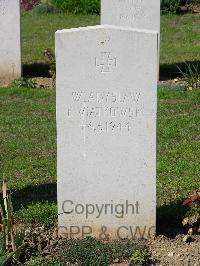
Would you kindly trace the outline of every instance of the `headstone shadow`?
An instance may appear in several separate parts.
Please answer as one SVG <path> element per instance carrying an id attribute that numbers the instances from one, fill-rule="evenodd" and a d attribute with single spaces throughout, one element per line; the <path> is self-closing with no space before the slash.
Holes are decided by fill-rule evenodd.
<path id="1" fill-rule="evenodd" d="M 12 192 L 12 199 L 14 211 L 15 211 L 19 210 L 22 206 L 25 207 L 30 204 L 32 203 L 45 202 L 47 201 L 51 203 L 56 203 L 57 201 L 57 190 L 56 183 L 50 183 L 48 184 L 42 184 L 35 186 L 29 186 L 25 188 Z"/>
<path id="2" fill-rule="evenodd" d="M 49 65 L 44 63 L 34 63 L 32 64 L 24 64 L 23 67 L 23 76 L 26 77 L 50 77 L 49 72 Z"/>
<path id="3" fill-rule="evenodd" d="M 170 79 L 173 79 L 178 77 L 182 77 L 182 75 L 179 69 L 185 73 L 186 73 L 187 69 L 187 65 L 193 65 L 198 68 L 198 73 L 200 73 L 200 61 L 198 60 L 193 60 L 195 61 L 176 62 L 178 63 L 168 64 L 161 64 L 160 67 L 160 80 L 162 81 Z"/>
<path id="4" fill-rule="evenodd" d="M 176 235 L 184 233 L 186 233 L 186 229 L 182 227 L 182 221 L 184 217 L 186 210 L 184 206 L 182 205 L 183 201 L 175 201 L 177 202 L 172 202 L 167 205 L 164 205 L 157 207 L 157 235 L 164 235 L 168 237 L 172 238 L 176 237 Z"/>

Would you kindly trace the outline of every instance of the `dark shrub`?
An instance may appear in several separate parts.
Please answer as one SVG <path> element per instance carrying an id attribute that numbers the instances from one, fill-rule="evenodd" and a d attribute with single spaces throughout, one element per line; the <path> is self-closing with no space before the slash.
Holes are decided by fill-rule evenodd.
<path id="1" fill-rule="evenodd" d="M 181 1 L 179 0 L 161 0 L 161 12 L 162 14 L 171 13 L 178 13 L 179 9 L 180 9 Z"/>

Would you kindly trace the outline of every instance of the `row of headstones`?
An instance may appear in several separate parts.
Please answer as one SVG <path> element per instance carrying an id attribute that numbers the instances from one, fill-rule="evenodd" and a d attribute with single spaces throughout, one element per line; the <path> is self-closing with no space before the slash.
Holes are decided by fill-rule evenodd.
<path id="1" fill-rule="evenodd" d="M 0 84 L 3 83 L 7 84 L 11 80 L 12 80 L 21 76 L 21 55 L 20 32 L 20 0 L 0 0 Z M 160 0 L 101 0 L 101 24 L 117 25 L 130 27 L 134 27 L 140 29 L 145 29 L 154 30 L 158 32 L 160 31 Z"/>
<path id="2" fill-rule="evenodd" d="M 155 233 L 156 215 L 156 109 L 158 46 L 159 40 L 158 35 L 160 22 L 160 0 L 102 0 L 102 24 L 111 24 L 99 26 L 57 31 L 56 35 L 57 99 L 57 159 L 59 232 L 67 237 L 91 235 L 102 238 L 149 237 Z M 1 78 L 14 78 L 21 75 L 20 25 L 19 0 L 0 0 L 0 63 Z"/>

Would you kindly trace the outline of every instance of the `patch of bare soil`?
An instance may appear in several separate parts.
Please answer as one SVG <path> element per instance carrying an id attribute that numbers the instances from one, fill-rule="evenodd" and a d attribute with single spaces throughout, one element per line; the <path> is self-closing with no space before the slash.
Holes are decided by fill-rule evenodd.
<path id="1" fill-rule="evenodd" d="M 178 235 L 174 238 L 168 238 L 163 236 L 159 236 L 154 240 L 149 241 L 148 244 L 149 250 L 152 254 L 152 258 L 155 262 L 155 264 L 153 265 L 160 266 L 200 266 L 200 235 L 196 236 L 192 236 L 191 240 L 187 242 L 183 241 L 184 235 Z"/>
<path id="2" fill-rule="evenodd" d="M 162 236 L 159 236 L 152 240 L 147 241 L 147 245 L 151 254 L 151 258 L 152 262 L 148 265 L 157 266 L 200 266 L 200 235 L 196 236 L 192 236 L 191 240 L 187 242 L 183 242 L 184 235 L 178 235 L 174 238 L 173 239 Z M 129 262 L 123 262 L 125 263 L 114 264 L 111 266 L 129 266 Z"/>
<path id="3" fill-rule="evenodd" d="M 152 262 L 148 265 L 157 266 L 200 266 L 200 235 L 193 236 L 188 242 L 183 241 L 185 235 L 178 235 L 174 238 L 171 239 L 161 235 L 152 240 L 147 241 L 147 245 L 150 252 Z M 111 266 L 127 266 L 130 264 L 127 262 L 118 264 L 114 264 Z"/>
<path id="4" fill-rule="evenodd" d="M 187 4 L 189 5 L 185 5 L 180 7 L 180 11 L 183 13 L 188 13 L 192 14 L 191 13 L 195 15 L 199 15 L 200 13 L 200 4 Z"/>
<path id="5" fill-rule="evenodd" d="M 189 11 L 194 14 L 199 15 L 200 13 L 200 4 L 195 4 L 197 5 L 189 5 Z"/>
<path id="6" fill-rule="evenodd" d="M 155 239 L 147 240 L 144 243 L 147 247 L 151 255 L 151 260 L 152 262 L 148 265 L 157 266 L 200 266 L 200 235 L 193 236 L 185 241 L 185 234 L 179 234 L 172 238 L 161 235 L 157 236 Z M 24 261 L 22 265 L 26 265 L 25 262 L 33 258 L 39 254 L 43 257 L 46 257 L 59 255 L 62 250 L 64 250 L 65 240 L 58 238 L 57 234 L 55 229 L 45 230 L 42 226 L 37 228 L 30 228 L 26 230 L 26 237 L 27 247 L 25 253 Z M 127 266 L 129 265 L 128 261 L 123 261 L 125 262 L 113 263 L 112 266 Z"/>
<path id="7" fill-rule="evenodd" d="M 161 78 L 159 82 L 158 81 L 158 85 L 169 85 L 176 86 L 185 87 L 186 85 L 184 80 L 179 78 L 171 79 L 167 79 L 165 80 Z"/>
<path id="8" fill-rule="evenodd" d="M 51 88 L 55 87 L 55 80 L 51 79 L 53 78 L 43 77 L 36 77 L 31 79 L 33 80 L 33 81 L 36 85 L 36 87 L 41 88 Z"/>

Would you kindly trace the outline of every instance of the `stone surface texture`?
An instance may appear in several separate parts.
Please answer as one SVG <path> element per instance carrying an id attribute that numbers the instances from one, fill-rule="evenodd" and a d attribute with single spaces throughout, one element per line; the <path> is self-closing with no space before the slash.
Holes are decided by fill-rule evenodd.
<path id="1" fill-rule="evenodd" d="M 147 237 L 154 235 L 156 220 L 156 119 L 157 97 L 157 51 L 158 33 L 151 31 L 145 31 L 113 26 L 96 26 L 92 27 L 56 31 L 57 89 L 57 162 L 59 226 L 62 234 L 66 237 L 80 237 L 90 235 L 102 238 L 106 237 L 110 239 Z"/>

